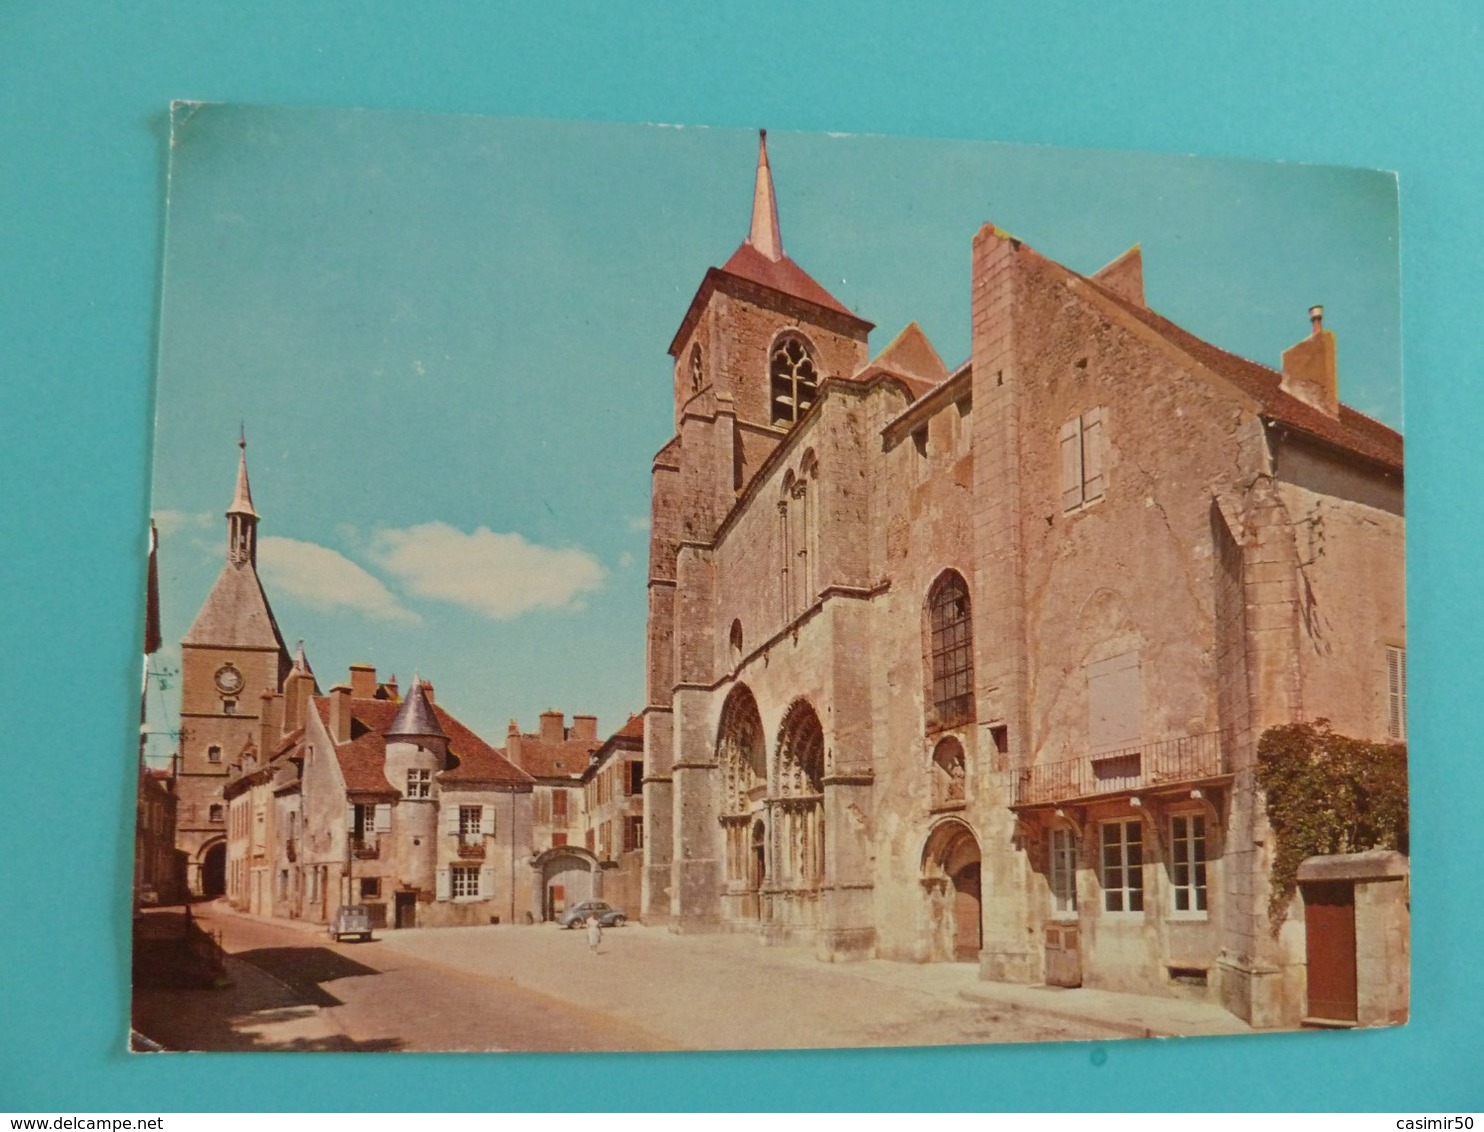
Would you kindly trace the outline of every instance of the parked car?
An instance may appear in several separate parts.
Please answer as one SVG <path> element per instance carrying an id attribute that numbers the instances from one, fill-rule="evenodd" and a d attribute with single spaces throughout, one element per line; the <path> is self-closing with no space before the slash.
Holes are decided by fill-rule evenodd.
<path id="1" fill-rule="evenodd" d="M 561 914 L 557 922 L 564 929 L 582 928 L 591 913 L 596 913 L 601 926 L 605 928 L 623 926 L 626 922 L 626 916 L 623 911 L 601 901 L 587 901 L 573 906 Z"/>
<path id="2" fill-rule="evenodd" d="M 359 936 L 362 941 L 369 941 L 372 937 L 370 914 L 366 905 L 343 905 L 337 909 L 329 929 L 330 936 L 337 942 L 349 935 Z"/>

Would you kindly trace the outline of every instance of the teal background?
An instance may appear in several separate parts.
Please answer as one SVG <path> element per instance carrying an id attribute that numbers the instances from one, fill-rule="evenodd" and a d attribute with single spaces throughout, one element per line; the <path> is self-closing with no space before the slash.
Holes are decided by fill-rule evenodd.
<path id="1" fill-rule="evenodd" d="M 249 4 L 10 2 L 0 8 L 0 693 L 6 703 L 0 798 L 0 1109 L 43 1111 L 478 1108 L 1480 1109 L 1478 1064 L 1480 881 L 1479 633 L 1477 435 L 1484 416 L 1477 271 L 1484 245 L 1484 61 L 1475 4 L 1016 4 L 757 4 L 707 12 L 691 5 Z M 1111 1044 L 738 1055 L 584 1056 L 579 1066 L 547 1056 L 217 1055 L 133 1058 L 125 1054 L 131 778 L 127 736 L 137 723 L 139 617 L 164 191 L 166 109 L 172 98 L 974 138 L 1368 166 L 1400 172 L 1411 586 L 1414 1022 L 1401 1031 Z"/>

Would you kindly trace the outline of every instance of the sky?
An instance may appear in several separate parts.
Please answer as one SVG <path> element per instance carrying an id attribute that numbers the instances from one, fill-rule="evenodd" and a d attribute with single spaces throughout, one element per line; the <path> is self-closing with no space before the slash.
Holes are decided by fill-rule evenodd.
<path id="1" fill-rule="evenodd" d="M 323 690 L 361 661 L 407 684 L 414 672 L 433 682 L 440 703 L 499 746 L 510 718 L 532 731 L 542 710 L 597 714 L 605 736 L 643 707 L 650 460 L 674 432 L 669 342 L 708 266 L 723 263 L 747 233 L 758 142 L 753 131 L 196 104 L 175 107 L 172 125 L 158 360 L 152 510 L 159 532 L 164 649 L 153 659 L 151 755 L 172 751 L 180 641 L 221 567 L 242 427 L 260 526 L 259 572 L 289 647 L 301 638 Z M 1088 274 L 1140 243 L 1149 305 L 1209 342 L 1270 366 L 1308 331 L 1307 307 L 1320 302 L 1338 339 L 1341 400 L 1399 429 L 1402 423 L 1396 180 L 1388 172 L 985 143 L 769 132 L 785 251 L 848 307 L 875 324 L 873 354 L 915 318 L 951 367 L 968 357 L 970 240 L 989 221 L 1071 268 Z"/>

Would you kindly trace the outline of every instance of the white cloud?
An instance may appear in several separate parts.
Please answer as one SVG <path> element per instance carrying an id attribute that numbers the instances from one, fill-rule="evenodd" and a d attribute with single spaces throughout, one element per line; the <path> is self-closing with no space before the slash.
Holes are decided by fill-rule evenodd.
<path id="1" fill-rule="evenodd" d="M 182 532 L 194 529 L 203 529 L 211 525 L 215 517 L 211 512 L 193 513 L 168 509 L 153 511 L 152 517 L 161 538 L 167 538 Z"/>
<path id="2" fill-rule="evenodd" d="M 627 519 L 627 527 L 630 532 L 649 532 L 651 524 L 649 516 L 638 516 Z"/>
<path id="3" fill-rule="evenodd" d="M 317 609 L 357 611 L 377 620 L 417 624 L 422 622 L 416 614 L 404 608 L 380 580 L 335 550 L 314 543 L 272 535 L 259 541 L 259 568 L 270 591 L 286 593 Z"/>
<path id="4" fill-rule="evenodd" d="M 468 534 L 443 522 L 432 522 L 405 529 L 378 532 L 372 553 L 378 564 L 399 578 L 411 595 L 445 601 L 468 608 L 496 620 L 506 620 L 536 609 L 582 609 L 581 595 L 601 588 L 605 570 L 591 554 L 577 549 L 555 549 L 531 543 L 517 533 L 496 533 L 483 526 Z"/>

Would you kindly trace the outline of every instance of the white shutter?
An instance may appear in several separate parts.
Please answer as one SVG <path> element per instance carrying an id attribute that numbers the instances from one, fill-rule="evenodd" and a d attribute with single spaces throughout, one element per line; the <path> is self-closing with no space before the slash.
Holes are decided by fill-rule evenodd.
<path id="1" fill-rule="evenodd" d="M 354 834 L 356 812 L 354 803 L 347 806 L 346 819 L 346 830 L 348 835 Z"/>
<path id="2" fill-rule="evenodd" d="M 450 897 L 450 872 L 448 868 L 441 868 L 436 871 L 436 890 L 435 894 L 438 901 L 448 901 Z"/>
<path id="3" fill-rule="evenodd" d="M 495 882 L 495 873 L 493 868 L 482 868 L 479 874 L 479 888 L 478 895 L 484 899 L 492 898 L 495 894 L 494 888 Z"/>
<path id="4" fill-rule="evenodd" d="M 1388 736 L 1395 740 L 1406 740 L 1406 654 L 1404 649 L 1389 646 L 1386 650 L 1387 662 L 1388 713 Z"/>
<path id="5" fill-rule="evenodd" d="M 460 830 L 460 818 L 459 807 L 445 798 L 443 802 L 443 833 L 448 834 L 458 834 Z"/>
<path id="6" fill-rule="evenodd" d="M 375 833 L 387 833 L 391 831 L 391 805 L 387 803 L 376 804 L 375 813 Z"/>
<path id="7" fill-rule="evenodd" d="M 481 807 L 480 829 L 481 834 L 488 835 L 493 835 L 495 832 L 495 807 L 492 805 L 486 805 Z"/>
<path id="8" fill-rule="evenodd" d="M 1103 409 L 1095 408 L 1082 415 L 1082 501 L 1091 501 L 1101 498 L 1105 491 L 1104 462 L 1104 432 Z"/>
<path id="9" fill-rule="evenodd" d="M 1060 459 L 1060 484 L 1062 507 L 1064 511 L 1075 509 L 1082 501 L 1081 420 L 1077 418 L 1067 422 L 1062 426 L 1059 439 Z"/>

